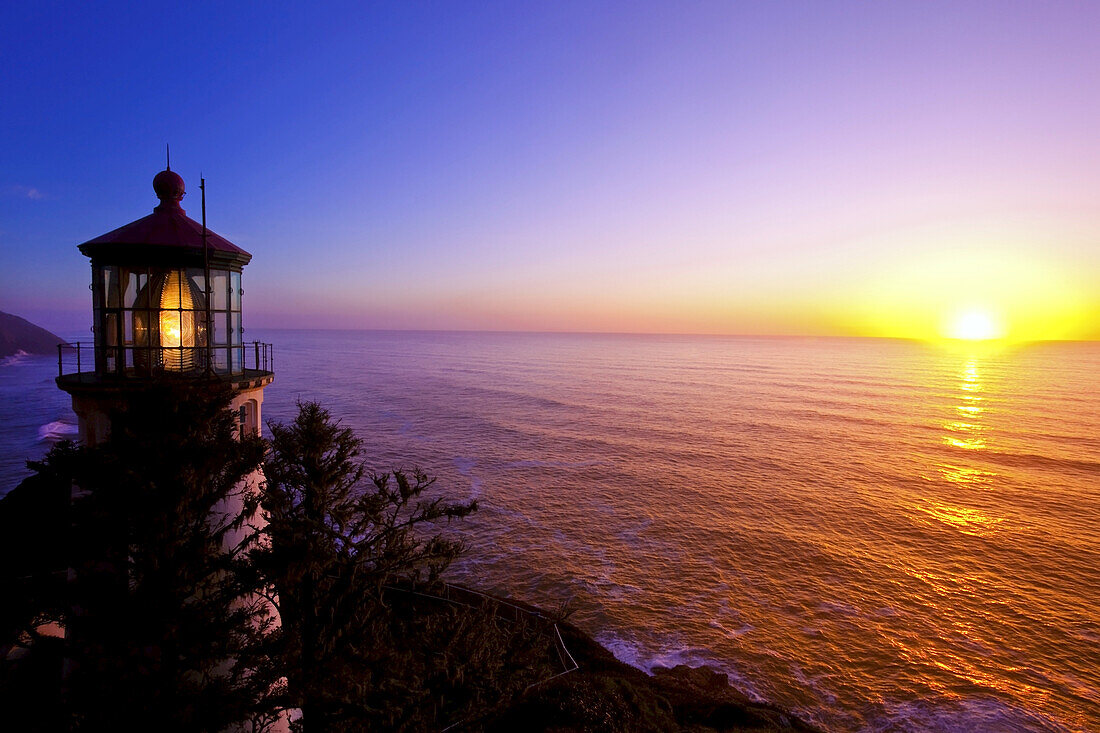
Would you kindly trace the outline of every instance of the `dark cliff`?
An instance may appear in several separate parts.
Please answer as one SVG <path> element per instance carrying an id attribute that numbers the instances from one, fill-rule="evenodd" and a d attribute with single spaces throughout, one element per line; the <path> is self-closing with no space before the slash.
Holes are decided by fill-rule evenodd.
<path id="1" fill-rule="evenodd" d="M 33 324 L 22 318 L 8 313 L 0 312 L 0 358 L 12 355 L 21 351 L 31 354 L 55 354 L 57 345 L 63 341 L 54 334 Z"/>

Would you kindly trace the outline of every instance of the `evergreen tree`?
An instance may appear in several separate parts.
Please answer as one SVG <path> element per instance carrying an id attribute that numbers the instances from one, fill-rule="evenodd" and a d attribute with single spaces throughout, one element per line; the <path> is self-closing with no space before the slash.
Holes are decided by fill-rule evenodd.
<path id="1" fill-rule="evenodd" d="M 361 459 L 362 441 L 315 402 L 300 403 L 297 418 L 289 425 L 271 424 L 271 452 L 265 464 L 267 483 L 263 504 L 269 524 L 264 532 L 270 541 L 257 558 L 277 591 L 287 647 L 287 673 L 303 714 L 298 726 L 314 730 L 368 727 L 379 720 L 379 706 L 401 698 L 391 686 L 398 677 L 387 674 L 399 655 L 385 633 L 389 621 L 382 593 L 390 585 L 420 586 L 434 583 L 461 551 L 461 543 L 436 533 L 424 539 L 418 532 L 475 512 L 477 502 L 451 503 L 442 498 L 425 498 L 434 481 L 419 471 L 371 475 L 369 479 Z"/>

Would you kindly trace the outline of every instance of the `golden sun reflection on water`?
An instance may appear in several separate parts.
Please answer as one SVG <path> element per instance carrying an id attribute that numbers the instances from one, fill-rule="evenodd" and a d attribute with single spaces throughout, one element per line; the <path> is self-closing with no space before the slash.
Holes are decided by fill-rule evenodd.
<path id="1" fill-rule="evenodd" d="M 988 534 L 1004 521 L 1004 518 L 991 516 L 979 510 L 966 508 L 938 501 L 930 501 L 924 506 L 918 506 L 917 509 L 935 520 L 953 527 L 966 534 L 981 536 Z"/>
<path id="2" fill-rule="evenodd" d="M 983 404 L 983 387 L 978 369 L 977 359 L 972 357 L 964 364 L 960 377 L 958 403 L 955 407 L 956 419 L 947 421 L 942 427 L 949 432 L 942 438 L 945 444 L 958 448 L 969 450 L 979 450 L 985 448 L 985 442 L 981 435 L 983 428 L 978 420 L 984 411 Z"/>
<path id="3" fill-rule="evenodd" d="M 980 469 L 949 464 L 941 464 L 937 467 L 941 478 L 945 481 L 953 484 L 982 485 L 989 484 L 997 474 Z"/>
<path id="4" fill-rule="evenodd" d="M 942 444 L 969 451 L 981 451 L 987 449 L 982 418 L 985 412 L 985 389 L 977 358 L 971 357 L 964 362 L 958 376 L 957 392 L 954 396 L 955 402 L 951 413 L 942 424 Z M 996 530 L 1005 518 L 991 515 L 978 509 L 960 505 L 949 498 L 929 497 L 912 507 L 926 519 L 930 519 L 969 535 L 984 536 Z M 953 486 L 960 490 L 971 488 L 989 489 L 992 485 L 997 473 L 975 467 L 950 463 L 940 463 L 935 466 L 937 476 L 934 480 L 925 475 L 927 480 L 942 481 L 944 486 Z"/>

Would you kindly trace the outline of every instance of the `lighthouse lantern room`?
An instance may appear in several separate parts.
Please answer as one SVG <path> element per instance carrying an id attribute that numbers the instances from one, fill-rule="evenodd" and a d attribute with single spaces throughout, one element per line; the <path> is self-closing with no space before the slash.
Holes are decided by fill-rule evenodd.
<path id="1" fill-rule="evenodd" d="M 230 382 L 236 393 L 233 408 L 237 411 L 242 431 L 258 431 L 263 388 L 273 380 L 273 354 L 269 344 L 243 341 L 241 271 L 252 255 L 210 230 L 187 216 L 181 205 L 185 192 L 184 180 L 169 167 L 155 175 L 152 186 L 160 202 L 150 215 L 81 244 L 78 249 L 91 259 L 94 343 L 90 349 L 80 343 L 59 346 L 59 387 L 72 395 L 74 410 L 80 419 L 81 440 L 92 445 L 107 437 L 109 411 L 118 408 L 136 386 L 165 373 L 219 378 Z"/>

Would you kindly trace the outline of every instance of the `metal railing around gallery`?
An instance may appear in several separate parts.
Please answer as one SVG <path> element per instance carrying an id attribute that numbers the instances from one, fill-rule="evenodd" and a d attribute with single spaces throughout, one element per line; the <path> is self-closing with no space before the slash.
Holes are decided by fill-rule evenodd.
<path id="1" fill-rule="evenodd" d="M 102 354 L 96 354 L 95 344 L 79 342 L 58 344 L 58 377 L 75 382 L 93 382 L 100 376 L 112 378 L 145 378 L 166 372 L 183 373 L 201 373 L 211 371 L 215 374 L 232 377 L 252 373 L 272 373 L 274 369 L 274 351 L 273 344 L 255 341 L 245 344 L 230 346 L 138 346 L 132 345 L 102 347 Z"/>

